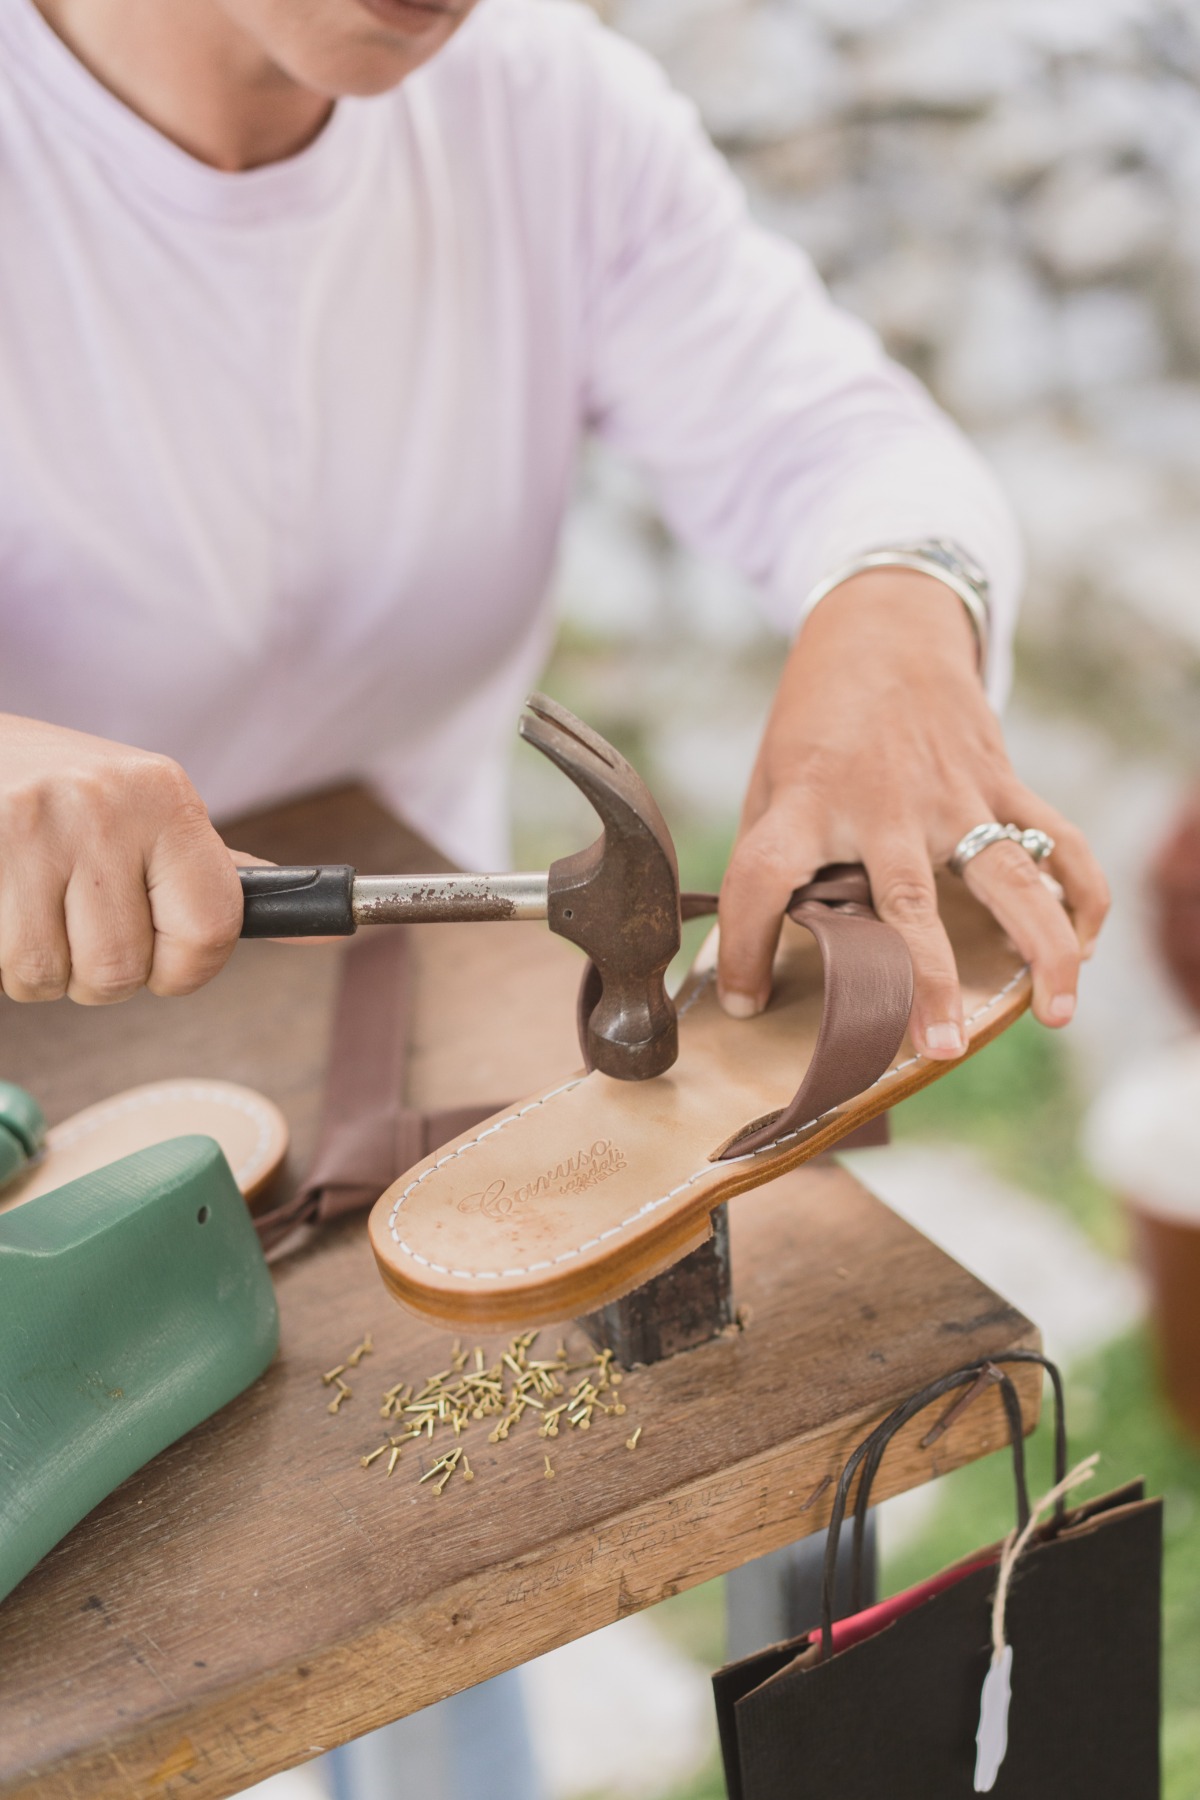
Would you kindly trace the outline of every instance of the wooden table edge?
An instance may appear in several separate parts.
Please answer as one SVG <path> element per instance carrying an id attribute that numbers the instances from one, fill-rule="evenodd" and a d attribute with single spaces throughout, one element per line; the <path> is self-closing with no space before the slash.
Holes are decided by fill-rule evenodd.
<path id="1" fill-rule="evenodd" d="M 329 1647 L 319 1671 L 292 1660 L 265 1673 L 249 1687 L 215 1689 L 204 1701 L 0 1783 L 1 1800 L 219 1800 L 309 1758 L 825 1527 L 834 1481 L 850 1451 L 889 1408 L 861 1410 L 709 1476 L 694 1479 L 612 1519 L 609 1542 L 605 1523 L 583 1530 L 489 1572 L 486 1590 L 474 1575 L 357 1638 Z M 997 1389 L 982 1393 L 932 1448 L 920 1448 L 929 1417 L 918 1418 L 900 1434 L 878 1472 L 876 1498 L 886 1499 L 1005 1446 L 1008 1429 Z M 1011 1369 L 1029 1431 L 1041 1413 L 1042 1374 L 1036 1364 Z M 720 1558 L 689 1561 L 713 1536 L 694 1531 L 697 1519 L 726 1509 Z M 308 1737 L 306 1750 L 272 1748 L 273 1714 L 289 1717 L 288 1741 Z M 1006 1349 L 1040 1350 L 1040 1332 L 1029 1324 Z M 512 1629 L 513 1606 L 521 1609 L 519 1637 Z"/>

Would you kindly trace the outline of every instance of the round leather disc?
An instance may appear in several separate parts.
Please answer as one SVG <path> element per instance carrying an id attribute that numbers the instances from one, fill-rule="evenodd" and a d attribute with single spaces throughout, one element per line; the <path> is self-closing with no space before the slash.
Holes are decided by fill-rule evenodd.
<path id="1" fill-rule="evenodd" d="M 48 1130 L 44 1154 L 0 1196 L 0 1211 L 38 1196 L 132 1153 L 175 1137 L 198 1133 L 213 1137 L 221 1146 L 243 1195 L 249 1200 L 267 1184 L 281 1166 L 287 1147 L 289 1130 L 277 1105 L 253 1090 L 227 1081 L 198 1079 L 156 1082 L 130 1089 L 86 1109 Z"/>

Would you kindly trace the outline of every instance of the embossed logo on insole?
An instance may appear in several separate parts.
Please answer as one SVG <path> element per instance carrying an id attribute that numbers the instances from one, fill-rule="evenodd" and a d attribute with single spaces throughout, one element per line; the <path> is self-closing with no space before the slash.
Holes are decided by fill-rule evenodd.
<path id="1" fill-rule="evenodd" d="M 487 1188 L 464 1197 L 456 1205 L 461 1213 L 481 1212 L 491 1219 L 501 1220 L 540 1197 L 580 1194 L 627 1167 L 625 1156 L 611 1140 L 598 1140 L 588 1148 L 580 1150 L 539 1175 L 532 1181 L 511 1188 L 503 1179 L 494 1180 Z"/>

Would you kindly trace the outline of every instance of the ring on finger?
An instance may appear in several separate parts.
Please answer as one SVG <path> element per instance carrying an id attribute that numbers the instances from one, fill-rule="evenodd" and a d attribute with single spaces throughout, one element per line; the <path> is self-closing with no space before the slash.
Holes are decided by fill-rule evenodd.
<path id="1" fill-rule="evenodd" d="M 1043 862 L 1055 849 L 1055 840 L 1045 832 L 1036 828 L 1022 828 L 1012 823 L 1002 825 L 995 821 L 987 821 L 971 829 L 958 841 L 947 863 L 952 872 L 961 876 L 967 863 L 995 843 L 1009 841 L 1016 843 L 1037 863 Z"/>

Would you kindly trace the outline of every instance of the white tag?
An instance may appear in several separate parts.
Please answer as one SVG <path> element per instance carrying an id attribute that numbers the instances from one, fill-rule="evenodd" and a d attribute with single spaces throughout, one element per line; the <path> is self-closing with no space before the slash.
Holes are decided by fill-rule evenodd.
<path id="1" fill-rule="evenodd" d="M 977 1755 L 973 1789 L 978 1793 L 991 1792 L 1007 1751 L 1009 1711 L 1011 1692 L 1012 1645 L 1006 1643 L 999 1659 L 993 1659 L 984 1682 L 981 1695 L 979 1726 L 977 1732 Z"/>

